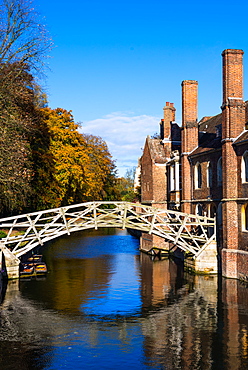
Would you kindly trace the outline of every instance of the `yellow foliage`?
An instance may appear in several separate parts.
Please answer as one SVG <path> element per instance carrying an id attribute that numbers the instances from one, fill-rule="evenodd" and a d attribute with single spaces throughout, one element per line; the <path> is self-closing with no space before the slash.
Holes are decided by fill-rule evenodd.
<path id="1" fill-rule="evenodd" d="M 51 184 L 56 187 L 56 191 L 57 197 L 54 197 L 54 188 L 47 189 L 46 196 L 43 200 L 44 201 L 51 196 L 51 202 L 53 206 L 57 206 L 90 200 L 100 200 L 108 195 L 110 180 L 114 178 L 115 166 L 106 144 L 100 137 L 89 135 L 80 134 L 78 130 L 80 126 L 75 123 L 71 112 L 63 109 L 59 108 L 53 110 L 49 108 L 42 108 L 41 111 L 43 118 L 43 123 L 47 128 L 49 139 L 48 153 L 42 155 L 52 157 L 52 179 Z"/>

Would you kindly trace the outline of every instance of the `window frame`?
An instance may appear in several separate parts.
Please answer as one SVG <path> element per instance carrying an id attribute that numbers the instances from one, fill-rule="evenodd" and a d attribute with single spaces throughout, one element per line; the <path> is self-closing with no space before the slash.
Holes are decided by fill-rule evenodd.
<path id="1" fill-rule="evenodd" d="M 222 186 L 222 156 L 218 159 L 217 164 L 217 186 Z"/>
<path id="2" fill-rule="evenodd" d="M 242 157 L 241 170 L 241 175 L 242 183 L 248 183 L 248 151 L 246 150 Z"/>
<path id="3" fill-rule="evenodd" d="M 202 172 L 201 165 L 198 161 L 194 167 L 194 181 L 195 189 L 200 189 L 202 186 Z"/>

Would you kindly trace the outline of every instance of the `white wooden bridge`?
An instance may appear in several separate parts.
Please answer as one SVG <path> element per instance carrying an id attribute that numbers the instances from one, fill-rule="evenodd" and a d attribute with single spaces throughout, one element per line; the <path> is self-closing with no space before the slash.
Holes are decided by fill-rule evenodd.
<path id="1" fill-rule="evenodd" d="M 6 232 L 7 236 L 0 239 L 0 242 L 12 252 L 18 258 L 25 254 L 39 245 L 43 245 L 45 242 L 66 234 L 70 235 L 72 232 L 89 229 L 97 229 L 101 227 L 129 228 L 138 230 L 159 236 L 176 245 L 186 252 L 191 252 L 196 258 L 202 252 L 211 241 L 215 240 L 215 219 L 204 216 L 183 213 L 171 210 L 160 209 L 135 203 L 123 202 L 100 201 L 98 202 L 90 202 L 15 216 L 0 219 L 0 229 Z"/>
<path id="2" fill-rule="evenodd" d="M 161 237 L 170 242 L 172 246 L 176 246 L 185 252 L 189 252 L 196 260 L 209 245 L 216 240 L 215 223 L 215 219 L 204 216 L 193 215 L 170 210 L 159 209 L 149 206 L 136 203 L 103 201 L 95 201 L 53 209 L 15 216 L 0 219 L 0 229 L 8 235 L 0 239 L 0 248 L 6 251 L 16 259 L 20 259 L 20 257 L 38 246 L 63 235 L 82 230 L 91 229 L 97 229 L 101 227 L 108 227 L 136 229 L 149 234 L 153 234 Z"/>

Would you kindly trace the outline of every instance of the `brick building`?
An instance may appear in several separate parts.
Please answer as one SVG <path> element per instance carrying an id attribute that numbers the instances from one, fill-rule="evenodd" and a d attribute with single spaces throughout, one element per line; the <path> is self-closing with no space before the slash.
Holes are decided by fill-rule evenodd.
<path id="1" fill-rule="evenodd" d="M 175 121 L 175 106 L 171 103 L 166 103 L 164 110 L 164 116 L 160 124 L 160 138 L 147 137 L 143 154 L 140 160 L 141 172 L 141 202 L 161 208 L 176 209 L 185 213 L 204 214 L 213 217 L 216 213 L 217 221 L 218 251 L 222 261 L 222 276 L 244 279 L 248 279 L 248 103 L 243 100 L 243 50 L 228 49 L 222 52 L 223 64 L 223 99 L 220 113 L 212 117 L 203 117 L 199 122 L 197 113 L 198 99 L 198 82 L 193 80 L 182 81 L 182 124 L 181 128 Z M 143 235 L 141 248 L 147 250 L 146 243 L 152 243 L 159 246 L 162 241 L 157 238 Z"/>

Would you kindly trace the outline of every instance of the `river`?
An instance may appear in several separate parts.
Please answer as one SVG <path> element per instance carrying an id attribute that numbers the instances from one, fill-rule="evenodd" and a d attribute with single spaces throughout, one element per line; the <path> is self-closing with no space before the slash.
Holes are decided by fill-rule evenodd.
<path id="1" fill-rule="evenodd" d="M 153 260 L 147 255 L 139 252 L 139 241 L 124 230 L 102 229 L 102 230 L 82 232 L 63 237 L 48 243 L 41 251 L 47 264 L 48 272 L 46 278 L 27 281 L 9 281 L 0 303 L 0 370 L 26 369 L 39 370 L 78 369 L 141 369 L 162 369 L 166 370 L 183 369 L 219 369 L 241 370 L 248 369 L 248 287 L 235 280 L 212 277 L 190 275 L 183 271 L 182 266 L 170 260 Z"/>

